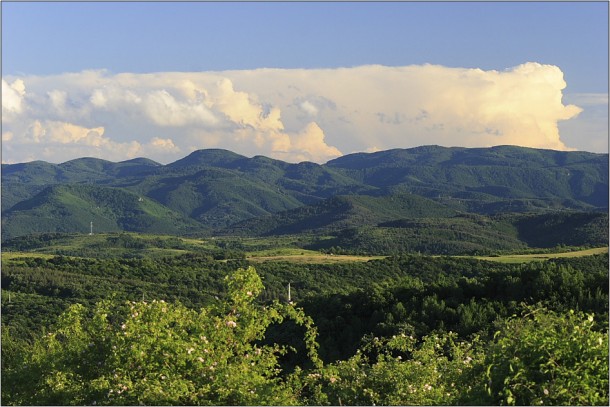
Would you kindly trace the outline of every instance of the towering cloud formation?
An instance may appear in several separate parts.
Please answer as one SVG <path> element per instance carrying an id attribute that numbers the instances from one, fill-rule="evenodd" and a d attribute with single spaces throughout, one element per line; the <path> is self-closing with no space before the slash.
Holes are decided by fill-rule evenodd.
<path id="1" fill-rule="evenodd" d="M 485 146 L 508 144 L 564 150 L 568 148 L 560 137 L 557 122 L 578 116 L 580 108 L 562 103 L 563 75 L 559 67 L 527 63 L 504 71 L 488 71 L 431 65 L 399 67 L 371 66 L 316 70 L 263 69 L 244 71 L 138 74 L 109 74 L 103 71 L 90 71 L 46 77 L 28 76 L 3 78 L 3 161 L 13 162 L 34 159 L 61 161 L 80 155 L 96 156 L 114 160 L 145 156 L 167 163 L 195 149 L 214 147 L 227 148 L 246 155 L 262 154 L 290 161 L 308 160 L 322 162 L 348 152 L 432 144 L 470 146 Z"/>

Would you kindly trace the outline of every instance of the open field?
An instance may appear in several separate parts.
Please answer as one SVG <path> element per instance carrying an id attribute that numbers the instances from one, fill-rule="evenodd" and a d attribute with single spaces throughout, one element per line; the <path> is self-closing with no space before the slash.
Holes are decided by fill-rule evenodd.
<path id="1" fill-rule="evenodd" d="M 73 257 L 98 257 L 102 252 L 104 257 L 147 257 L 156 258 L 177 256 L 188 253 L 206 253 L 218 258 L 213 254 L 233 249 L 236 254 L 242 253 L 248 261 L 253 263 L 274 262 L 288 262 L 302 264 L 331 264 L 369 261 L 389 257 L 381 255 L 333 255 L 299 247 L 310 241 L 311 237 L 300 237 L 290 236 L 259 238 L 223 237 L 211 237 L 202 239 L 162 235 L 131 233 L 112 233 L 108 234 L 84 235 L 67 235 L 59 237 L 52 241 L 37 247 L 12 249 L 15 251 L 2 251 L 2 261 L 17 262 L 24 257 L 35 257 L 48 258 L 58 255 Z M 600 247 L 592 249 L 576 250 L 556 253 L 510 254 L 491 256 L 454 256 L 503 263 L 525 263 L 556 258 L 577 257 L 608 253 L 608 247 Z"/>
<path id="2" fill-rule="evenodd" d="M 50 254 L 43 253 L 23 252 L 2 252 L 1 258 L 3 263 L 9 261 L 15 264 L 19 262 L 21 258 L 40 258 L 47 259 L 55 257 L 54 255 Z"/>
<path id="3" fill-rule="evenodd" d="M 533 254 L 490 256 L 474 256 L 475 259 L 506 263 L 521 263 L 535 261 L 542 261 L 555 258 L 569 258 L 586 256 L 591 255 L 608 253 L 609 249 L 608 247 L 600 247 L 602 248 L 585 249 L 585 250 L 556 253 Z M 457 256 L 460 257 L 472 257 L 470 256 Z"/>
<path id="4" fill-rule="evenodd" d="M 370 256 L 348 255 L 341 255 L 327 254 L 312 250 L 288 247 L 282 248 L 270 249 L 247 253 L 246 259 L 254 263 L 259 263 L 268 261 L 297 263 L 306 264 L 327 264 L 357 262 L 365 262 L 370 260 L 386 258 L 388 256 Z"/>
<path id="5" fill-rule="evenodd" d="M 254 263 L 268 262 L 284 262 L 308 264 L 331 264 L 338 263 L 361 262 L 372 260 L 382 259 L 388 256 L 366 256 L 344 255 L 333 255 L 318 253 L 313 254 L 282 255 L 270 256 L 264 256 L 248 257 L 247 260 Z"/>
<path id="6" fill-rule="evenodd" d="M 308 250 L 294 249 L 284 248 L 286 249 L 271 250 L 263 251 L 249 254 L 246 259 L 254 263 L 269 262 L 286 262 L 306 264 L 329 264 L 347 262 L 365 262 L 371 260 L 381 259 L 388 256 L 367 256 L 345 255 L 331 255 Z M 503 263 L 526 263 L 534 261 L 542 261 L 555 258 L 566 258 L 579 257 L 599 254 L 608 253 L 608 247 L 597 248 L 557 253 L 531 254 L 516 254 L 496 256 L 454 256 L 462 258 L 473 258 L 479 260 L 491 261 Z"/>
<path id="7" fill-rule="evenodd" d="M 307 250 L 284 248 L 286 249 L 270 250 L 253 253 L 247 256 L 247 260 L 256 263 L 269 261 L 298 263 L 321 264 L 329 264 L 345 262 L 365 262 L 370 260 L 381 259 L 388 256 L 367 256 L 345 255 L 331 255 L 313 251 Z M 608 253 L 608 247 L 597 248 L 557 253 L 531 254 L 516 254 L 496 256 L 454 256 L 462 258 L 473 258 L 479 260 L 491 261 L 505 263 L 525 263 L 533 261 L 542 261 L 555 258 L 564 258 L 579 257 L 599 254 Z"/>

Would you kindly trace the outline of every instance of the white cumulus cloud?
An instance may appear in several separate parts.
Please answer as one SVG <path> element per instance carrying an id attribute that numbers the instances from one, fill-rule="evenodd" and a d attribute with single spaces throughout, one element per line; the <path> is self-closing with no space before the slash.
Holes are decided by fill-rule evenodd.
<path id="1" fill-rule="evenodd" d="M 24 81 L 20 79 L 16 79 L 10 84 L 2 78 L 2 108 L 3 122 L 8 122 L 12 120 L 14 116 L 22 112 L 23 107 L 22 102 L 25 95 L 25 86 Z"/>
<path id="2" fill-rule="evenodd" d="M 89 71 L 50 76 L 15 76 L 2 79 L 3 137 L 3 160 L 15 162 L 31 157 L 47 159 L 62 145 L 66 151 L 52 160 L 56 162 L 69 154 L 98 156 L 116 161 L 140 154 L 161 162 L 170 162 L 198 148 L 226 148 L 248 156 L 261 154 L 289 161 L 309 160 L 323 162 L 345 153 L 432 144 L 473 147 L 507 144 L 564 150 L 604 144 L 559 134 L 562 128 L 573 134 L 586 125 L 567 126 L 563 123 L 576 123 L 582 109 L 600 102 L 600 95 L 580 95 L 570 104 L 564 102 L 565 81 L 560 67 L 531 62 L 500 71 L 425 65 L 391 67 L 375 65 L 330 69 L 259 69 L 246 71 L 131 73 L 110 74 L 105 71 Z M 588 123 L 587 137 L 594 137 L 604 115 L 598 112 L 599 120 Z M 602 128 L 599 137 L 607 138 Z"/>
<path id="3" fill-rule="evenodd" d="M 218 121 L 206 106 L 201 103 L 191 103 L 183 101 L 179 101 L 166 90 L 159 90 L 148 93 L 143 102 L 144 110 L 150 119 L 156 124 L 160 126 L 168 126 L 181 127 L 189 125 L 197 125 L 212 126 L 218 122 Z"/>

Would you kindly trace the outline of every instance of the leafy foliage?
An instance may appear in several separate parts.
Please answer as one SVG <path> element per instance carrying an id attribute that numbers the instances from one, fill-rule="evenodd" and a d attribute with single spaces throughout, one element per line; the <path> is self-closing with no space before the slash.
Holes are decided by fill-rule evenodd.
<path id="1" fill-rule="evenodd" d="M 307 404 L 322 405 L 456 405 L 469 386 L 472 388 L 473 369 L 483 358 L 482 346 L 477 339 L 470 343 L 456 341 L 456 334 L 432 335 L 424 338 L 421 342 L 412 336 L 403 333 L 387 338 L 372 338 L 350 359 L 325 366 L 320 373 L 309 374 L 307 378 L 309 386 L 315 389 L 311 398 L 307 400 Z"/>
<path id="2" fill-rule="evenodd" d="M 298 400 L 279 374 L 277 357 L 287 350 L 276 344 L 268 346 L 259 343 L 269 325 L 290 317 L 307 328 L 306 345 L 314 362 L 319 363 L 316 354 L 315 330 L 303 312 L 289 305 L 274 304 L 262 307 L 255 304 L 254 300 L 264 287 L 253 268 L 239 270 L 227 277 L 227 296 L 225 300 L 197 311 L 163 301 L 118 303 L 103 300 L 90 312 L 82 305 L 73 305 L 60 317 L 55 329 L 36 341 L 30 349 L 23 351 L 23 365 L 13 364 L 2 372 L 3 385 L 5 401 L 11 404 L 63 405 L 72 404 L 142 404 L 165 405 L 178 404 L 243 405 L 294 404 Z"/>
<path id="3" fill-rule="evenodd" d="M 511 405 L 608 405 L 608 331 L 600 332 L 595 328 L 594 315 L 571 311 L 560 314 L 529 308 L 523 317 L 514 317 L 505 322 L 490 347 L 485 359 L 487 384 L 487 389 L 493 404 Z"/>
<path id="4" fill-rule="evenodd" d="M 225 278 L 227 297 L 197 311 L 177 303 L 104 300 L 89 309 L 80 304 L 74 305 L 61 315 L 52 330 L 35 340 L 31 346 L 24 346 L 3 328 L 2 379 L 2 404 L 79 405 L 88 404 L 131 405 L 139 404 L 280 405 L 420 405 L 575 404 L 608 405 L 608 333 L 595 325 L 596 315 L 579 312 L 555 312 L 539 306 L 525 308 L 525 315 L 498 322 L 498 332 L 489 341 L 476 336 L 466 341 L 453 332 L 432 333 L 420 339 L 405 331 L 383 337 L 367 336 L 359 349 L 348 359 L 326 364 L 318 358 L 316 328 L 304 311 L 289 304 L 260 305 L 254 300 L 263 290 L 262 281 L 253 268 L 238 270 Z M 313 364 L 304 368 L 297 366 L 292 373 L 280 371 L 280 359 L 289 349 L 277 343 L 265 343 L 264 338 L 271 325 L 283 322 L 287 317 L 302 327 L 303 347 Z"/>

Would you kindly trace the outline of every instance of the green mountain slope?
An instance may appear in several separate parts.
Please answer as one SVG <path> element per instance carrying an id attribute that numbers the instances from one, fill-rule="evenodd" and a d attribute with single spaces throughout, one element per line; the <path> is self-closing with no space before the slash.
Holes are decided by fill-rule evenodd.
<path id="1" fill-rule="evenodd" d="M 333 197 L 316 204 L 302 207 L 268 216 L 248 220 L 235 224 L 223 231 L 224 234 L 250 235 L 249 236 L 294 234 L 317 231 L 327 231 L 365 225 L 375 225 L 380 222 L 409 217 L 417 218 L 426 217 L 446 217 L 455 215 L 456 211 L 428 199 L 405 193 L 384 196 L 342 195 Z"/>
<path id="2" fill-rule="evenodd" d="M 564 152 L 507 146 L 488 148 L 451 148 L 425 146 L 416 148 L 346 155 L 322 165 L 307 162 L 293 164 L 260 156 L 250 158 L 225 150 L 199 150 L 176 162 L 164 165 L 142 158 L 117 163 L 93 158 L 81 158 L 60 164 L 37 162 L 2 166 L 2 208 L 3 236 L 15 236 L 42 228 L 46 231 L 59 231 L 88 225 L 92 213 L 92 192 L 86 188 L 122 191 L 125 201 L 140 196 L 156 208 L 149 208 L 151 219 L 166 214 L 171 221 L 149 221 L 137 220 L 133 226 L 128 220 L 130 216 L 137 216 L 121 206 L 121 199 L 111 200 L 104 204 L 111 216 L 108 225 L 123 230 L 144 230 L 152 228 L 162 233 L 175 233 L 179 231 L 205 232 L 213 229 L 251 235 L 339 229 L 371 225 L 403 218 L 446 217 L 460 213 L 491 214 L 514 213 L 551 213 L 568 209 L 586 212 L 608 210 L 608 155 L 582 152 Z M 89 191 L 87 199 L 78 194 L 85 190 Z M 74 224 L 66 219 L 81 219 Z"/>
<path id="3" fill-rule="evenodd" d="M 519 239 L 533 247 L 553 247 L 558 245 L 575 246 L 589 245 L 594 246 L 608 245 L 609 223 L 608 213 L 550 213 L 539 215 L 530 214 L 513 216 L 511 222 L 517 230 Z"/>
<path id="4" fill-rule="evenodd" d="M 147 180 L 138 186 L 145 195 L 166 206 L 182 214 L 212 227 L 223 227 L 242 220 L 301 206 L 298 200 L 271 185 L 242 176 L 234 171 L 215 168 L 204 168 L 192 175 L 159 177 L 153 180 Z"/>
<path id="5" fill-rule="evenodd" d="M 360 153 L 337 158 L 325 164 L 366 184 L 382 188 L 401 186 L 414 193 L 436 199 L 451 198 L 461 200 L 466 210 L 481 213 L 493 213 L 511 210 L 505 205 L 497 205 L 501 201 L 505 203 L 512 201 L 528 210 L 561 207 L 584 209 L 594 207 L 608 208 L 608 155 L 582 152 L 564 152 L 509 146 L 501 146 L 489 148 L 447 148 L 435 146 L 425 146 L 411 149 L 397 149 L 368 154 Z"/>
<path id="6" fill-rule="evenodd" d="M 143 198 L 131 192 L 116 188 L 80 185 L 59 186 L 50 186 L 30 199 L 20 202 L 4 213 L 2 219 L 2 236 L 3 240 L 16 236 L 34 233 L 53 232 L 73 233 L 78 232 L 87 233 L 90 229 L 90 222 L 94 223 L 94 231 L 100 232 L 127 231 L 180 234 L 201 229 L 201 225 L 147 198 Z"/>
<path id="7" fill-rule="evenodd" d="M 123 178 L 136 176 L 142 177 L 161 165 L 151 160 L 144 158 L 140 158 L 116 163 L 95 158 L 79 158 L 64 163 L 55 165 L 41 161 L 2 166 L 2 211 L 7 210 L 19 202 L 33 197 L 47 187 L 51 185 L 78 184 L 90 184 L 99 185 L 120 184 Z"/>
<path id="8" fill-rule="evenodd" d="M 448 255 L 469 254 L 490 254 L 505 251 L 523 250 L 527 248 L 552 248 L 558 246 L 601 246 L 608 245 L 608 213 L 585 213 L 575 212 L 569 213 L 535 214 L 517 214 L 493 216 L 474 215 L 470 214 L 457 216 L 414 219 L 403 219 L 381 223 L 376 226 L 364 226 L 344 229 L 335 233 L 333 239 L 326 239 L 306 248 L 329 250 L 354 254 L 385 254 L 390 255 L 419 252 L 426 254 L 444 254 Z"/>
<path id="9" fill-rule="evenodd" d="M 181 160 L 163 167 L 141 179 L 134 179 L 128 187 L 176 211 L 214 228 L 222 228 L 244 220 L 267 215 L 313 203 L 340 193 L 375 190 L 331 169 L 312 163 L 289 164 L 281 161 L 259 156 L 247 158 L 225 150 L 204 150 L 195 152 Z"/>

